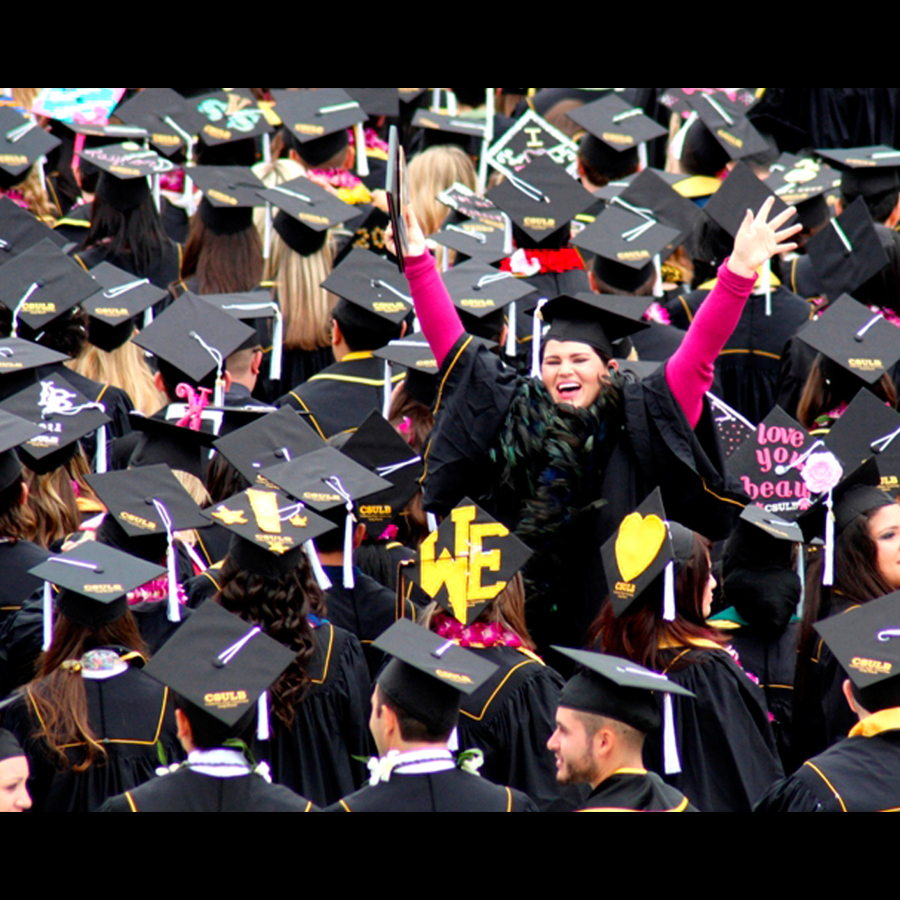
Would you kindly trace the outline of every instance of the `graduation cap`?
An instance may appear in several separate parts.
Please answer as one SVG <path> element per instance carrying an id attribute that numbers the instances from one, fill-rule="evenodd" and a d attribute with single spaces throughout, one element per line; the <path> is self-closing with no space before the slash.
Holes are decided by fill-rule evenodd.
<path id="1" fill-rule="evenodd" d="M 43 240 L 0 268 L 0 302 L 13 313 L 12 334 L 16 336 L 19 323 L 23 323 L 36 334 L 96 292 L 98 284 L 84 269 L 58 249 L 53 241 Z"/>
<path id="2" fill-rule="evenodd" d="M 71 358 L 67 355 L 19 338 L 10 337 L 0 339 L 0 392 L 5 393 L 4 386 L 4 376 L 10 377 L 40 368 L 66 362 Z"/>
<path id="3" fill-rule="evenodd" d="M 257 337 L 256 330 L 248 327 L 227 312 L 222 311 L 199 297 L 186 293 L 133 339 L 135 343 L 175 369 L 194 385 L 198 385 L 213 374 L 217 376 L 217 388 L 222 387 L 222 397 L 216 397 L 215 406 L 223 406 L 225 364 L 228 357 L 248 344 L 255 344 Z"/>
<path id="4" fill-rule="evenodd" d="M 141 279 L 105 261 L 89 272 L 97 283 L 98 291 L 80 304 L 90 317 L 89 340 L 95 346 L 107 352 L 111 352 L 126 343 L 132 336 L 136 317 L 163 300 L 168 296 L 168 292 L 155 286 L 147 278 Z"/>
<path id="5" fill-rule="evenodd" d="M 900 190 L 900 150 L 883 145 L 878 146 L 837 150 L 816 150 L 817 154 L 842 171 L 842 193 L 846 199 L 870 196 L 893 190 Z"/>
<path id="6" fill-rule="evenodd" d="M 9 107 L 0 107 L 0 187 L 9 188 L 21 182 L 35 163 L 61 144 L 60 140 L 53 137 L 45 131 L 32 119 L 23 115 Z"/>
<path id="7" fill-rule="evenodd" d="M 50 242 L 61 249 L 66 245 L 66 240 L 46 225 L 30 212 L 24 209 L 7 197 L 2 197 L 0 201 L 0 266 L 45 240 Z"/>
<path id="8" fill-rule="evenodd" d="M 77 441 L 105 427 L 111 420 L 106 414 L 103 404 L 89 401 L 61 375 L 54 374 L 41 380 L 0 404 L 0 409 L 33 423 L 40 428 L 40 433 L 20 446 L 19 452 L 24 463 L 37 474 L 46 474 L 64 464 L 76 449 Z M 97 439 L 98 449 L 107 442 L 102 434 Z"/>
<path id="9" fill-rule="evenodd" d="M 398 117 L 400 113 L 400 88 L 344 88 L 345 92 L 362 107 L 366 114 L 371 117 Z"/>
<path id="10" fill-rule="evenodd" d="M 874 313 L 848 295 L 843 295 L 817 320 L 805 325 L 797 335 L 800 340 L 848 373 L 870 386 L 875 385 L 900 359 L 900 330 L 886 321 L 881 313 Z"/>
<path id="11" fill-rule="evenodd" d="M 10 732 L 0 728 L 0 763 L 13 759 L 25 757 L 25 752 L 14 735 Z"/>
<path id="12" fill-rule="evenodd" d="M 542 307 L 540 313 L 551 326 L 545 339 L 588 344 L 611 359 L 616 355 L 615 344 L 625 338 L 651 327 L 643 318 L 643 314 L 649 304 L 649 298 L 639 298 L 587 293 L 580 293 L 572 297 L 563 295 L 554 299 Z"/>
<path id="13" fill-rule="evenodd" d="M 611 590 L 611 600 L 615 616 L 620 618 L 650 588 L 658 584 L 659 579 L 664 576 L 663 618 L 668 622 L 676 619 L 675 590 L 676 567 L 686 565 L 694 554 L 694 533 L 680 524 L 666 520 L 661 492 L 658 488 L 636 511 L 624 519 L 615 535 L 602 548 L 603 564 Z"/>
<path id="14" fill-rule="evenodd" d="M 66 123 L 67 127 L 76 134 L 91 138 L 100 139 L 109 144 L 113 144 L 117 140 L 138 141 L 149 140 L 150 134 L 146 128 L 138 126 L 120 124 Z"/>
<path id="15" fill-rule="evenodd" d="M 22 465 L 14 449 L 22 444 L 38 436 L 41 432 L 41 427 L 32 422 L 4 411 L 0 411 L 0 492 L 4 491 L 11 486 L 22 473 Z"/>
<path id="16" fill-rule="evenodd" d="M 253 227 L 253 208 L 266 205 L 261 195 L 266 189 L 265 184 L 248 168 L 237 166 L 203 166 L 186 169 L 187 174 L 203 194 L 199 209 L 201 220 L 215 235 L 233 235 Z"/>
<path id="17" fill-rule="evenodd" d="M 173 171 L 176 166 L 155 152 L 132 142 L 81 150 L 79 155 L 98 168 L 122 181 L 144 178 Z"/>
<path id="18" fill-rule="evenodd" d="M 386 529 L 401 516 L 406 507 L 418 491 L 420 480 L 424 472 L 424 462 L 379 412 L 373 412 L 343 446 L 342 451 L 348 457 L 391 483 L 391 487 L 380 493 L 367 497 L 364 503 L 358 505 L 358 517 L 366 526 L 369 536 L 375 540 L 381 539 Z"/>
<path id="19" fill-rule="evenodd" d="M 752 504 L 746 507 L 740 517 L 741 521 L 753 526 L 772 538 L 793 543 L 804 543 L 804 532 L 797 523 L 789 521 L 767 511 L 762 507 Z"/>
<path id="20" fill-rule="evenodd" d="M 849 677 L 861 706 L 871 714 L 900 706 L 900 627 L 900 591 L 865 604 L 843 615 L 833 617 L 817 624 L 815 628 Z"/>
<path id="21" fill-rule="evenodd" d="M 840 188 L 841 174 L 822 162 L 811 157 L 802 157 L 784 153 L 771 168 L 771 174 L 766 183 L 778 197 L 788 204 L 796 207 L 798 217 L 806 229 L 810 231 L 827 221 L 832 216 L 826 197 Z"/>
<path id="22" fill-rule="evenodd" d="M 313 429 L 291 408 L 287 406 L 217 440 L 214 448 L 252 485 L 273 486 L 271 482 L 261 476 L 263 471 L 298 458 L 308 453 L 325 448 L 325 443 Z"/>
<path id="23" fill-rule="evenodd" d="M 626 209 L 630 206 L 650 215 L 661 224 L 667 227 L 676 229 L 680 232 L 679 243 L 692 234 L 703 219 L 703 214 L 696 204 L 679 194 L 662 173 L 652 169 L 647 169 L 628 181 L 627 187 L 615 195 L 620 199 L 608 198 Z"/>
<path id="24" fill-rule="evenodd" d="M 471 219 L 458 223 L 448 223 L 430 239 L 465 256 L 487 264 L 497 263 L 511 255 L 513 251 L 511 238 L 503 227 L 498 227 L 498 223 L 491 219 Z"/>
<path id="25" fill-rule="evenodd" d="M 167 156 L 171 157 L 181 149 L 189 150 L 192 143 L 189 121 L 190 113 L 185 99 L 172 88 L 146 88 L 117 108 L 116 115 L 124 123 L 141 127 L 149 133 L 151 143 Z"/>
<path id="26" fill-rule="evenodd" d="M 222 90 L 184 101 L 190 112 L 193 125 L 206 146 L 215 146 L 241 140 L 252 139 L 274 131 L 274 127 L 268 120 L 265 110 L 260 107 L 249 89 L 234 89 L 228 91 Z"/>
<path id="27" fill-rule="evenodd" d="M 486 196 L 504 212 L 533 240 L 540 243 L 568 226 L 575 217 L 589 209 L 596 202 L 593 196 L 561 166 L 557 165 L 549 156 L 539 156 L 518 172 L 509 175 L 505 181 L 490 191 Z"/>
<path id="28" fill-rule="evenodd" d="M 496 673 L 498 667 L 481 657 L 406 620 L 399 620 L 374 643 L 374 648 L 394 658 L 380 674 L 377 683 L 380 691 L 413 719 L 425 725 L 433 735 L 449 734 L 457 723 L 462 695 L 471 696 Z"/>
<path id="29" fill-rule="evenodd" d="M 686 102 L 702 123 L 732 160 L 738 160 L 761 153 L 767 152 L 771 149 L 769 144 L 747 117 L 747 108 L 744 104 L 732 100 L 723 94 L 710 95 L 704 92 L 686 97 Z"/>
<path id="30" fill-rule="evenodd" d="M 65 124 L 69 128 L 78 123 L 98 124 L 107 122 L 114 108 L 124 95 L 127 88 L 43 88 L 32 104 L 32 114 L 50 118 Z"/>
<path id="31" fill-rule="evenodd" d="M 720 188 L 704 208 L 705 215 L 732 237 L 736 237 L 744 221 L 748 210 L 758 211 L 773 194 L 766 182 L 760 180 L 747 163 L 739 163 L 728 176 Z M 776 197 L 771 216 L 778 216 L 789 208 L 781 199 Z"/>
<path id="32" fill-rule="evenodd" d="M 566 168 L 573 175 L 577 173 L 578 145 L 566 134 L 548 122 L 532 109 L 528 109 L 491 147 L 488 153 L 488 161 L 493 167 L 507 176 L 523 166 L 539 155 L 548 155 L 557 164 Z"/>
<path id="33" fill-rule="evenodd" d="M 448 112 L 440 112 L 429 109 L 418 109 L 411 126 L 429 131 L 436 131 L 449 134 L 465 135 L 480 139 L 484 138 L 487 128 L 487 120 L 482 118 L 470 118 L 458 115 L 452 115 Z"/>
<path id="34" fill-rule="evenodd" d="M 421 546 L 416 565 L 408 576 L 428 595 L 464 626 L 470 626 L 503 591 L 533 555 L 531 550 L 505 527 L 480 508 L 471 499 L 465 498 Z"/>
<path id="35" fill-rule="evenodd" d="M 401 88 L 397 88 L 401 102 L 408 104 L 418 99 L 428 88 Z"/>
<path id="36" fill-rule="evenodd" d="M 280 305 L 268 290 L 255 291 L 230 294 L 207 294 L 199 295 L 202 300 L 255 330 L 258 347 L 266 348 L 271 340 L 272 347 L 270 365 L 270 377 L 274 380 L 280 380 L 283 355 L 283 318 Z M 250 349 L 249 344 L 242 349 Z"/>
<path id="37" fill-rule="evenodd" d="M 360 104 L 342 88 L 322 88 L 314 90 L 273 92 L 276 99 L 276 110 L 294 144 L 296 150 L 307 165 L 320 166 L 330 161 L 349 145 L 348 130 L 361 125 L 367 120 L 367 115 Z M 358 142 L 358 146 L 364 146 L 364 142 Z"/>
<path id="38" fill-rule="evenodd" d="M 845 209 L 841 216 L 833 220 L 807 244 L 807 252 L 828 298 L 833 301 L 843 294 L 851 294 L 864 285 L 889 265 L 890 261 L 881 241 L 864 198 L 859 197 Z"/>
<path id="39" fill-rule="evenodd" d="M 201 429 L 197 430 L 177 420 L 168 420 L 161 415 L 147 417 L 133 411 L 129 416 L 129 422 L 133 430 L 142 434 L 128 461 L 129 468 L 137 469 L 162 465 L 167 465 L 173 470 L 186 472 L 205 482 L 210 450 L 216 438 L 214 431 Z M 215 428 L 214 423 L 203 421 L 210 428 Z"/>
<path id="40" fill-rule="evenodd" d="M 145 669 L 145 673 L 169 687 L 188 708 L 182 709 L 195 729 L 199 727 L 218 744 L 224 744 L 229 738 L 241 736 L 257 708 L 268 722 L 267 691 L 295 661 L 296 653 L 268 636 L 258 627 L 227 611 L 215 603 L 205 603 L 153 658 Z"/>
<path id="41" fill-rule="evenodd" d="M 441 192 L 437 198 L 439 202 L 456 212 L 461 216 L 468 218 L 484 220 L 484 224 L 491 224 L 494 229 L 504 230 L 506 226 L 506 219 L 504 215 L 491 200 L 477 194 L 464 184 L 456 182 L 449 188 Z"/>
<path id="42" fill-rule="evenodd" d="M 374 351 L 373 355 L 392 365 L 402 366 L 407 370 L 405 384 L 406 391 L 416 401 L 430 408 L 437 397 L 437 377 L 439 369 L 435 356 L 429 345 L 420 334 L 414 334 L 400 340 L 389 342 L 384 348 Z"/>
<path id="43" fill-rule="evenodd" d="M 95 631 L 118 620 L 128 612 L 127 596 L 131 591 L 161 577 L 167 570 L 94 541 L 85 541 L 67 553 L 52 556 L 38 566 L 30 570 L 29 574 L 59 588 L 60 592 L 56 600 L 56 610 L 76 623 Z"/>

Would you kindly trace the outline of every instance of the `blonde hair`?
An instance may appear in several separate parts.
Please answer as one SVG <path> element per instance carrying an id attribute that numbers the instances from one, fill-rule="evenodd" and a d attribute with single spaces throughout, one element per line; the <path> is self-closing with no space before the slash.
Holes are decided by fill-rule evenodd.
<path id="1" fill-rule="evenodd" d="M 147 416 L 153 416 L 167 404 L 165 396 L 156 388 L 153 375 L 140 348 L 130 340 L 112 352 L 107 352 L 87 343 L 76 359 L 66 363 L 67 367 L 79 374 L 101 384 L 109 384 L 122 390 L 129 396 L 136 410 Z"/>
<path id="2" fill-rule="evenodd" d="M 173 469 L 172 471 L 176 478 L 189 494 L 196 504 L 204 508 L 212 504 L 212 500 L 204 484 L 197 476 L 182 470 Z"/>
<path id="3" fill-rule="evenodd" d="M 330 237 L 321 251 L 308 256 L 302 256 L 291 249 L 277 233 L 273 232 L 272 254 L 266 265 L 265 280 L 275 282 L 284 319 L 284 340 L 286 349 L 299 349 L 310 351 L 331 346 L 332 314 L 337 298 L 320 286 L 332 272 L 334 261 L 334 248 Z"/>
<path id="4" fill-rule="evenodd" d="M 473 191 L 477 191 L 477 173 L 471 158 L 460 148 L 452 146 L 439 146 L 427 150 L 414 157 L 409 166 L 411 205 L 426 237 L 433 235 L 439 230 L 448 213 L 448 209 L 437 199 L 438 195 L 459 181 Z"/>
<path id="5" fill-rule="evenodd" d="M 272 161 L 259 163 L 252 167 L 252 170 L 268 189 L 294 180 L 306 174 L 302 165 L 290 159 L 273 159 Z M 265 223 L 266 207 L 256 207 L 254 211 L 254 223 L 262 239 L 265 243 Z"/>

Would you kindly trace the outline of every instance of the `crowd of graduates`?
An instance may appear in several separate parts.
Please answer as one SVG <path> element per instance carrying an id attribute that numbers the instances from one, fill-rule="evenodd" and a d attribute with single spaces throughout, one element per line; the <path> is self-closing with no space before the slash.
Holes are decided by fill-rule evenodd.
<path id="1" fill-rule="evenodd" d="M 0 96 L 0 568 L 0 812 L 735 812 L 898 811 L 900 806 L 900 144 L 896 88 L 398 88 L 2 89 Z"/>

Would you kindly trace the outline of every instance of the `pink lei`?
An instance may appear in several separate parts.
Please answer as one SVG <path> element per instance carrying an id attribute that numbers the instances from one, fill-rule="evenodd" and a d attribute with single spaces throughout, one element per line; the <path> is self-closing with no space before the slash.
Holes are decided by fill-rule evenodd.
<path id="1" fill-rule="evenodd" d="M 128 605 L 132 606 L 147 602 L 157 602 L 168 601 L 169 591 L 168 576 L 163 576 L 131 592 L 128 596 Z M 177 590 L 179 605 L 186 606 L 188 602 L 187 594 L 183 586 L 179 583 Z"/>
<path id="2" fill-rule="evenodd" d="M 506 630 L 500 624 L 491 624 L 475 623 L 469 627 L 464 626 L 454 618 L 440 612 L 435 615 L 433 622 L 433 630 L 441 637 L 455 642 L 463 648 L 482 649 L 489 649 L 497 647 L 510 647 L 516 649 L 523 648 L 523 642 L 518 636 Z"/>

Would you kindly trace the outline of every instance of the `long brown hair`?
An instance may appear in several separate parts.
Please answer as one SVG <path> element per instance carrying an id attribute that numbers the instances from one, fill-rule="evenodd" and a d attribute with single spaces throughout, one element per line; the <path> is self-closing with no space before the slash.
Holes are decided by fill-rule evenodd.
<path id="1" fill-rule="evenodd" d="M 663 619 L 662 589 L 649 589 L 636 605 L 619 618 L 615 617 L 611 602 L 608 598 L 590 631 L 589 645 L 601 652 L 630 660 L 654 671 L 662 671 L 669 664 L 663 646 L 691 647 L 698 640 L 712 641 L 723 647 L 727 645 L 727 638 L 707 625 L 703 610 L 703 598 L 711 574 L 710 541 L 695 533 L 692 556 L 688 562 L 679 568 L 676 577 L 676 621 L 668 622 Z"/>
<path id="2" fill-rule="evenodd" d="M 107 751 L 99 741 L 88 720 L 87 694 L 81 673 L 70 664 L 79 662 L 90 650 L 106 647 L 120 647 L 148 658 L 148 653 L 133 615 L 129 612 L 123 617 L 97 631 L 78 624 L 60 613 L 55 619 L 51 649 L 41 657 L 37 677 L 26 688 L 39 726 L 32 737 L 46 742 L 60 770 L 86 771 L 101 758 L 106 759 Z M 81 763 L 73 764 L 65 749 L 83 748 L 85 756 Z"/>
<path id="3" fill-rule="evenodd" d="M 832 372 L 833 366 L 823 367 L 822 360 L 818 358 L 811 369 L 797 408 L 797 420 L 808 430 L 814 430 L 817 419 L 838 408 L 843 404 L 849 404 L 861 388 L 860 381 L 853 376 L 836 371 Z M 895 409 L 899 406 L 897 389 L 891 377 L 887 374 L 870 389 L 881 399 Z"/>
<path id="4" fill-rule="evenodd" d="M 305 553 L 300 553 L 300 564 L 282 577 L 269 577 L 242 569 L 230 556 L 226 558 L 221 575 L 221 591 L 216 599 L 225 609 L 262 628 L 268 635 L 296 653 L 295 661 L 273 686 L 270 693 L 273 712 L 289 728 L 293 723 L 297 707 L 306 697 L 311 686 L 307 670 L 315 653 L 316 645 L 313 630 L 308 620 L 308 614 L 325 615 L 325 598 L 314 577 L 310 563 Z"/>
<path id="5" fill-rule="evenodd" d="M 263 253 L 262 242 L 256 229 L 252 226 L 236 234 L 219 236 L 213 233 L 202 220 L 198 212 L 191 220 L 188 238 L 185 246 L 181 275 L 183 281 L 196 276 L 198 282 L 197 293 L 202 295 L 250 292 L 258 289 L 263 277 Z"/>
<path id="6" fill-rule="evenodd" d="M 33 534 L 36 526 L 36 518 L 28 505 L 22 502 L 22 497 L 25 480 L 23 475 L 19 475 L 10 486 L 0 492 L 0 537 L 15 542 L 29 539 L 29 535 Z"/>

